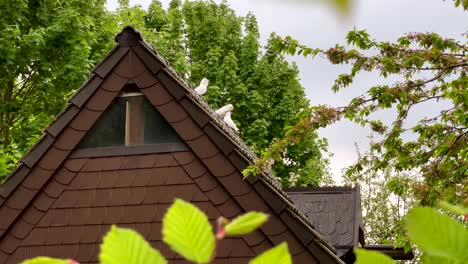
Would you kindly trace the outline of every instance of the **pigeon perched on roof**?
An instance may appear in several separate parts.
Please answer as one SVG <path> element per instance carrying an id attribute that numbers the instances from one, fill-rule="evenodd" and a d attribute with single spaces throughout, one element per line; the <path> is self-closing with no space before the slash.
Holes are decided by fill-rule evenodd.
<path id="1" fill-rule="evenodd" d="M 215 113 L 219 115 L 221 118 L 225 118 L 223 117 L 225 116 L 227 112 L 231 112 L 234 108 L 232 104 L 228 104 L 224 106 L 215 111 Z"/>
<path id="2" fill-rule="evenodd" d="M 225 115 L 223 119 L 226 124 L 232 128 L 238 133 L 239 131 L 238 127 L 236 125 L 232 119 L 231 118 L 231 113 L 229 110 Z"/>
<path id="3" fill-rule="evenodd" d="M 201 96 L 205 94 L 207 90 L 209 82 L 209 80 L 205 78 L 203 78 L 200 82 L 199 86 L 195 88 L 195 92 Z"/>

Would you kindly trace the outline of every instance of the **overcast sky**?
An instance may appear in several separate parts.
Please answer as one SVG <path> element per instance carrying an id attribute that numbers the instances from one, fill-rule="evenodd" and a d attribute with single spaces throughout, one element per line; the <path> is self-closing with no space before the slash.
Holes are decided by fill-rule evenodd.
<path id="1" fill-rule="evenodd" d="M 244 15 L 251 11 L 256 15 L 263 42 L 272 31 L 284 36 L 288 35 L 311 47 L 317 47 L 324 48 L 331 47 L 338 43 L 344 44 L 346 33 L 354 28 L 366 29 L 375 39 L 393 41 L 403 34 L 409 32 L 435 32 L 444 36 L 462 40 L 462 34 L 468 31 L 468 15 L 459 8 L 454 8 L 452 0 L 354 0 L 352 11 L 348 18 L 342 17 L 322 2 L 311 0 L 231 0 L 227 1 L 239 15 Z M 360 76 L 354 85 L 344 92 L 335 94 L 329 90 L 337 75 L 346 71 L 346 67 L 334 66 L 320 58 L 313 59 L 297 56 L 290 59 L 299 65 L 301 81 L 312 104 L 344 105 L 353 97 L 360 94 L 370 86 L 388 81 L 380 78 L 377 74 L 371 73 Z M 335 155 L 331 158 L 331 165 L 334 178 L 339 182 L 342 169 L 356 161 L 355 142 L 360 146 L 361 151 L 366 151 L 368 143 L 367 137 L 371 134 L 368 129 L 361 128 L 347 121 L 342 121 L 325 129 L 320 130 L 320 135 L 328 138 L 330 151 Z M 411 119 L 415 120 L 420 117 L 424 117 L 435 110 L 432 106 L 424 105 L 415 111 Z M 130 0 L 131 5 L 138 4 L 146 8 L 152 0 Z M 117 0 L 108 0 L 109 9 L 115 9 Z M 384 120 L 391 121 L 391 113 L 385 113 L 380 115 Z M 168 0 L 162 0 L 163 4 L 167 7 Z"/>

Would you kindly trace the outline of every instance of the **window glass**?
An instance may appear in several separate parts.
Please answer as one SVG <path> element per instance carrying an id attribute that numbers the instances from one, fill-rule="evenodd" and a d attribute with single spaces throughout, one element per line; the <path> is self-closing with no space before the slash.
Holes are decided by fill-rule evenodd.
<path id="1" fill-rule="evenodd" d="M 83 148 L 110 147 L 113 146 L 124 146 L 125 142 L 125 98 L 120 98 L 116 98 L 100 117 L 81 142 L 78 147 Z"/>
<path id="2" fill-rule="evenodd" d="M 144 97 L 143 105 L 144 111 L 144 144 L 170 143 L 183 142 L 180 138 L 170 125 L 151 103 Z"/>

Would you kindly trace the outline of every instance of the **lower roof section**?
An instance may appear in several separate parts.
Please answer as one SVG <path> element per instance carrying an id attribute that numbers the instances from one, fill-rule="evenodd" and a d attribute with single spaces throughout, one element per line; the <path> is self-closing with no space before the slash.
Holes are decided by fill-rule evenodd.
<path id="1" fill-rule="evenodd" d="M 359 188 L 345 187 L 297 187 L 284 190 L 286 191 L 296 207 L 306 215 L 319 233 L 337 249 L 337 253 L 341 256 L 358 245 L 359 235 L 359 226 L 361 219 L 360 197 Z"/>

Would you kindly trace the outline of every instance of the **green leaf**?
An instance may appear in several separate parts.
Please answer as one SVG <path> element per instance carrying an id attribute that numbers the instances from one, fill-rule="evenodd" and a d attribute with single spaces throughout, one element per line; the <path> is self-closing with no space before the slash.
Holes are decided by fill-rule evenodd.
<path id="1" fill-rule="evenodd" d="M 163 241 L 169 245 L 173 250 L 187 259 L 193 262 L 200 263 L 206 263 L 211 259 L 215 244 L 215 237 L 212 231 L 212 228 L 206 215 L 196 207 L 191 204 L 180 199 L 176 199 L 173 205 L 168 210 L 163 219 L 163 227 L 162 231 L 163 235 Z"/>
<path id="2" fill-rule="evenodd" d="M 439 204 L 439 206 L 443 209 L 455 214 L 460 215 L 467 215 L 468 213 L 468 208 L 451 204 L 445 201 L 440 201 Z"/>
<path id="3" fill-rule="evenodd" d="M 411 209 L 405 219 L 410 240 L 417 245 L 427 255 L 442 257 L 460 261 L 468 261 L 468 230 L 460 223 L 446 215 L 442 214 L 433 208 L 423 207 Z"/>
<path id="4" fill-rule="evenodd" d="M 110 230 L 103 239 L 103 243 L 101 245 L 101 251 L 99 255 L 100 263 L 103 264 L 122 264 L 120 263 L 131 264 L 147 263 L 158 264 L 163 264 L 167 263 L 164 257 L 156 250 L 151 247 L 140 234 L 130 229 L 121 228 L 114 226 Z"/>
<path id="5" fill-rule="evenodd" d="M 277 246 L 263 253 L 255 258 L 248 263 L 251 264 L 269 264 L 273 263 L 278 264 L 290 264 L 292 263 L 291 256 L 289 252 L 287 244 L 284 242 Z"/>
<path id="6" fill-rule="evenodd" d="M 354 249 L 357 259 L 356 264 L 377 264 L 375 263 L 382 264 L 390 264 L 394 263 L 392 259 L 389 257 L 381 253 L 367 250 L 363 249 L 356 248 Z"/>
<path id="7" fill-rule="evenodd" d="M 74 263 L 70 260 L 67 260 L 51 258 L 47 257 L 38 257 L 22 262 L 22 264 L 67 264 Z"/>
<path id="8" fill-rule="evenodd" d="M 247 213 L 235 218 L 234 220 L 225 226 L 226 234 L 231 235 L 242 235 L 247 234 L 253 231 L 258 228 L 267 221 L 269 215 L 259 212 L 249 212 Z"/>
<path id="9" fill-rule="evenodd" d="M 439 257 L 426 255 L 423 255 L 421 259 L 422 259 L 422 263 L 427 264 L 459 264 L 460 262 L 443 257 Z"/>

